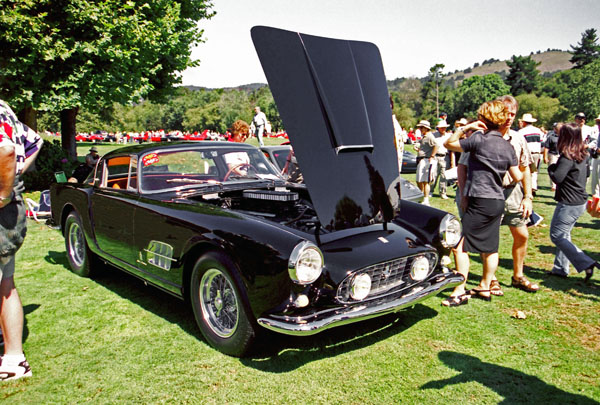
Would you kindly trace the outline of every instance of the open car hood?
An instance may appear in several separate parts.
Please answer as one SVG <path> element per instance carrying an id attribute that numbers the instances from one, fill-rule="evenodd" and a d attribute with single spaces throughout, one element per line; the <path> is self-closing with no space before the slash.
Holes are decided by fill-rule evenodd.
<path id="1" fill-rule="evenodd" d="M 258 26 L 251 29 L 252 39 L 296 156 L 321 224 L 329 231 L 391 221 L 399 204 L 399 173 L 389 96 L 379 50 L 373 43 L 331 39 L 266 27 Z"/>

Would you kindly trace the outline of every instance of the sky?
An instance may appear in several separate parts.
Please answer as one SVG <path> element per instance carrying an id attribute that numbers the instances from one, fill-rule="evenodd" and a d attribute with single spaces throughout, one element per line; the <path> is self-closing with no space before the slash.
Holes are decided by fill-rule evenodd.
<path id="1" fill-rule="evenodd" d="M 532 52 L 554 49 L 569 50 L 581 40 L 581 35 L 586 29 L 595 28 L 600 36 L 600 0 L 324 0 L 213 0 L 213 10 L 218 13 L 210 20 L 202 20 L 198 26 L 204 30 L 204 41 L 193 49 L 192 58 L 200 60 L 200 67 L 189 68 L 182 73 L 182 84 L 212 88 L 231 87 L 253 83 L 267 83 L 249 34 L 252 26 L 264 25 L 314 35 L 340 39 L 372 42 L 379 47 L 387 80 L 392 80 L 399 77 L 426 77 L 429 68 L 438 63 L 445 64 L 444 73 L 465 69 L 490 58 L 505 60 L 514 55 L 528 55 Z"/>

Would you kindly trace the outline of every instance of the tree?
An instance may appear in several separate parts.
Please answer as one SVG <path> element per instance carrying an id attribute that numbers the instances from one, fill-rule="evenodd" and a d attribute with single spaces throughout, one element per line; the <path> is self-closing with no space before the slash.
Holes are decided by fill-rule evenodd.
<path id="1" fill-rule="evenodd" d="M 452 121 L 464 117 L 471 118 L 475 118 L 477 110 L 483 102 L 495 99 L 497 97 L 510 93 L 510 87 L 504 83 L 498 75 L 493 74 L 482 76 L 472 76 L 464 80 L 457 88 L 452 95 L 453 107 L 449 116 Z"/>
<path id="2" fill-rule="evenodd" d="M 509 72 L 506 78 L 506 83 L 511 87 L 511 94 L 516 95 L 514 96 L 524 93 L 530 93 L 537 89 L 539 80 L 539 72 L 536 67 L 541 63 L 531 59 L 531 56 L 519 56 L 513 55 L 511 59 L 506 62 L 509 68 Z"/>
<path id="3" fill-rule="evenodd" d="M 525 113 L 530 113 L 538 120 L 536 126 L 540 127 L 543 126 L 547 129 L 551 129 L 554 122 L 559 122 L 568 120 L 569 116 L 568 110 L 563 106 L 557 98 L 553 98 L 543 95 L 538 97 L 534 94 L 523 94 L 516 97 L 519 104 L 519 111 L 517 112 L 517 116 L 521 116 Z"/>
<path id="4" fill-rule="evenodd" d="M 445 67 L 445 64 L 436 64 L 429 69 L 427 81 L 423 88 L 424 100 L 427 100 L 431 91 L 435 90 L 435 104 L 436 118 L 439 117 L 439 89 L 441 81 L 443 74 L 442 72 Z"/>
<path id="5" fill-rule="evenodd" d="M 573 55 L 569 61 L 575 65 L 575 68 L 580 68 L 596 60 L 600 55 L 600 46 L 597 41 L 596 29 L 591 28 L 586 30 L 582 34 L 582 38 L 578 45 L 576 46 L 571 45 L 572 51 L 568 51 Z"/>
<path id="6" fill-rule="evenodd" d="M 76 158 L 75 141 L 75 129 L 77 113 L 82 106 L 94 110 L 115 102 L 126 103 L 139 100 L 143 97 L 158 98 L 180 81 L 179 71 L 197 64 L 191 57 L 191 47 L 202 41 L 203 31 L 197 27 L 197 22 L 213 15 L 210 0 L 129 0 L 124 2 L 81 0 L 23 0 L 0 7 L 0 56 L 2 72 L 0 87 L 2 96 L 18 109 L 28 110 L 35 109 L 60 112 L 61 122 L 62 144 L 72 159 Z"/>
<path id="7" fill-rule="evenodd" d="M 566 86 L 567 90 L 558 97 L 561 103 L 568 108 L 571 117 L 578 112 L 583 112 L 589 117 L 596 117 L 600 109 L 600 59 L 596 59 L 595 61 L 579 69 L 574 69 L 569 72 L 570 73 L 562 78 L 566 81 Z"/>

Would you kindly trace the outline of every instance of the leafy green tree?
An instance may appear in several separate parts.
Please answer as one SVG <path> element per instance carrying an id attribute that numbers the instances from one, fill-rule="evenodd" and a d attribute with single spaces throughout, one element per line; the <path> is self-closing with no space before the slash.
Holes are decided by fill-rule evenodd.
<path id="1" fill-rule="evenodd" d="M 557 98 L 552 98 L 544 95 L 540 96 L 536 96 L 535 94 L 523 94 L 516 97 L 519 104 L 519 111 L 517 112 L 517 116 L 521 116 L 525 113 L 530 113 L 538 120 L 535 125 L 539 127 L 543 126 L 547 129 L 551 129 L 553 123 L 567 120 L 569 116 L 568 110 L 563 106 Z"/>
<path id="2" fill-rule="evenodd" d="M 457 87 L 452 96 L 453 108 L 449 114 L 449 118 L 451 122 L 462 117 L 471 118 L 475 118 L 477 110 L 483 102 L 495 99 L 497 97 L 510 93 L 510 87 L 502 81 L 502 80 L 497 74 L 489 74 L 484 76 L 472 76 L 466 79 Z"/>
<path id="3" fill-rule="evenodd" d="M 591 28 L 586 30 L 582 33 L 582 40 L 575 46 L 571 45 L 572 51 L 568 51 L 573 55 L 570 60 L 571 63 L 575 64 L 575 68 L 580 68 L 592 62 L 600 57 L 600 46 L 597 42 L 598 39 L 596 33 L 596 29 Z"/>
<path id="4" fill-rule="evenodd" d="M 98 109 L 116 102 L 127 103 L 146 97 L 160 97 L 181 79 L 178 72 L 197 63 L 191 59 L 191 47 L 202 41 L 203 31 L 196 26 L 199 20 L 212 17 L 210 0 L 129 0 L 122 2 L 110 0 L 24 0 L 16 2 L 3 1 L 0 10 L 0 56 L 2 72 L 0 79 L 1 94 L 17 109 L 29 110 L 33 109 L 60 112 L 62 144 L 72 158 L 76 158 L 75 141 L 76 116 L 80 108 Z"/>
<path id="5" fill-rule="evenodd" d="M 578 112 L 583 112 L 589 117 L 596 117 L 600 110 L 600 59 L 596 59 L 595 61 L 586 65 L 579 69 L 574 69 L 569 72 L 569 75 L 565 75 L 562 79 L 566 82 L 567 90 L 559 96 L 559 99 L 564 106 L 568 108 L 571 117 Z"/>
<path id="6" fill-rule="evenodd" d="M 511 59 L 506 62 L 509 68 L 509 72 L 506 78 L 506 83 L 510 86 L 511 92 L 514 96 L 524 93 L 530 93 L 538 88 L 539 80 L 539 72 L 536 67 L 541 63 L 532 59 L 531 56 L 519 56 L 513 55 Z"/>

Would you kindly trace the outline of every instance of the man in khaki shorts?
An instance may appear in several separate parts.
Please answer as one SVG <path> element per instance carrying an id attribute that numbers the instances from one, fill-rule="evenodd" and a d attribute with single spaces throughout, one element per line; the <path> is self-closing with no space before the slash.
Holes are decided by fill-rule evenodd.
<path id="1" fill-rule="evenodd" d="M 527 244 L 529 235 L 527 225 L 529 217 L 533 211 L 532 202 L 533 198 L 530 166 L 533 161 L 527 142 L 524 137 L 515 131 L 509 129 L 505 135 L 505 139 L 509 140 L 515 151 L 520 169 L 523 173 L 523 179 L 520 183 L 512 184 L 508 175 L 503 180 L 505 203 L 505 210 L 501 225 L 508 225 L 513 237 L 512 255 L 513 259 L 513 274 L 511 282 L 512 286 L 528 292 L 537 292 L 539 286 L 530 282 L 523 274 L 524 259 L 527 249 Z M 504 96 L 499 98 L 508 108 L 510 118 L 506 125 L 510 128 L 518 111 L 518 103 L 513 96 Z M 490 286 L 491 293 L 495 295 L 504 295 L 497 280 L 493 280 Z"/>

